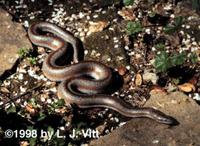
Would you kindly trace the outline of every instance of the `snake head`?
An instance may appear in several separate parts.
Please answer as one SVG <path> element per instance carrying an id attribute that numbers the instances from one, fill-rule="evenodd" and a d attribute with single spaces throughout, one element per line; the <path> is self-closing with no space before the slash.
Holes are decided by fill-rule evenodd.
<path id="1" fill-rule="evenodd" d="M 166 124 L 171 126 L 175 126 L 179 124 L 179 122 L 174 118 L 170 116 L 165 116 L 163 117 L 158 119 L 160 123 Z"/>

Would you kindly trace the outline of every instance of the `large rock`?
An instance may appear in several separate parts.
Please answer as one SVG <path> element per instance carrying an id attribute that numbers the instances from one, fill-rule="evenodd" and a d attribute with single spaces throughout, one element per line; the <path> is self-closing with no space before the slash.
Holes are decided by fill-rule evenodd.
<path id="1" fill-rule="evenodd" d="M 176 92 L 169 95 L 162 93 L 157 94 L 153 93 L 150 100 L 147 102 L 146 106 L 153 106 L 166 113 L 174 117 L 181 123 L 177 126 L 171 127 L 161 124 L 157 123 L 152 120 L 146 119 L 133 119 L 123 126 L 112 133 L 103 137 L 96 141 L 93 141 L 89 144 L 92 146 L 109 146 L 113 145 L 118 146 L 147 146 L 151 145 L 162 146 L 199 146 L 200 142 L 200 137 L 199 139 L 200 131 L 200 109 L 199 105 L 195 103 L 192 99 L 182 93 Z"/>
<path id="2" fill-rule="evenodd" d="M 23 28 L 21 24 L 15 23 L 12 21 L 12 17 L 6 12 L 4 10 L 0 9 L 0 19 L 1 17 L 0 26 L 0 77 L 6 70 L 10 70 L 18 59 L 18 57 L 17 53 L 20 48 L 27 48 L 27 49 L 31 48 L 31 44 L 26 36 L 26 32 Z"/>

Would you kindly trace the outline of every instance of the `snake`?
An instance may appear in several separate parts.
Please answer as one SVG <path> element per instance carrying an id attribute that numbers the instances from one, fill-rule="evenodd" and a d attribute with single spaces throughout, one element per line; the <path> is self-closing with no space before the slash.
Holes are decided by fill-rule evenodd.
<path id="1" fill-rule="evenodd" d="M 110 86 L 112 84 L 113 76 L 112 69 L 102 63 L 96 61 L 84 60 L 79 59 L 80 49 L 81 45 L 81 41 L 70 32 L 55 24 L 48 22 L 42 21 L 31 24 L 28 30 L 28 36 L 30 40 L 34 45 L 43 47 L 52 50 L 43 61 L 42 68 L 43 73 L 50 81 L 60 82 L 58 86 L 57 92 L 57 96 L 65 101 L 66 106 L 75 105 L 79 108 L 107 108 L 115 111 L 126 117 L 135 118 L 149 118 L 154 120 L 160 123 L 168 125 L 172 125 L 176 123 L 176 119 L 154 108 L 150 107 L 134 107 L 130 105 L 122 99 L 110 95 L 105 92 Z M 72 51 L 71 62 L 66 64 L 59 64 L 59 60 L 62 60 L 63 54 L 67 54 L 70 49 L 71 47 Z"/>

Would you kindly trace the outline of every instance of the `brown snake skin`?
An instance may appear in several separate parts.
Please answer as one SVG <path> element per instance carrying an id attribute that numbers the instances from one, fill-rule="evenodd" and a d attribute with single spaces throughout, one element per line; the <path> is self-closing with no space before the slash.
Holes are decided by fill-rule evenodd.
<path id="1" fill-rule="evenodd" d="M 54 50 L 48 55 L 43 63 L 42 69 L 45 76 L 53 81 L 61 81 L 58 87 L 58 97 L 64 99 L 66 103 L 72 104 L 76 104 L 79 108 L 102 107 L 112 109 L 120 113 L 125 116 L 129 117 L 138 118 L 150 118 L 158 122 L 165 124 L 172 125 L 176 123 L 175 119 L 159 111 L 152 108 L 135 108 L 129 105 L 121 99 L 111 96 L 104 94 L 103 93 L 107 87 L 111 84 L 112 78 L 112 73 L 110 68 L 98 62 L 94 61 L 79 61 L 78 57 L 80 44 L 77 38 L 72 35 L 68 32 L 57 26 L 51 23 L 47 22 L 40 22 L 38 23 L 32 24 L 28 30 L 28 35 L 30 39 L 33 44 Z M 65 65 L 59 65 L 57 62 L 58 59 L 62 57 L 63 53 L 67 53 L 70 43 L 73 48 L 73 64 Z"/>

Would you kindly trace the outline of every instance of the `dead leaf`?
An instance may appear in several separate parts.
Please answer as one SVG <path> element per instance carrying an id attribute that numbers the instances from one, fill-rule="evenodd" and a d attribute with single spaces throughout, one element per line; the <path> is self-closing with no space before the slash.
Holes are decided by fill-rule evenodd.
<path id="1" fill-rule="evenodd" d="M 25 108 L 26 108 L 26 109 L 29 113 L 34 114 L 35 112 L 35 110 L 32 105 L 28 104 L 27 104 Z"/>
<path id="2" fill-rule="evenodd" d="M 99 126 L 95 129 L 100 133 L 103 133 L 104 129 L 105 131 L 106 125 L 104 124 Z"/>
<path id="3" fill-rule="evenodd" d="M 5 87 L 1 87 L 1 92 L 6 93 L 10 93 L 10 91 Z"/>
<path id="4" fill-rule="evenodd" d="M 194 85 L 196 85 L 198 81 L 197 82 L 197 77 L 195 76 L 191 78 L 188 82 Z"/>
<path id="5" fill-rule="evenodd" d="M 163 88 L 159 86 L 153 86 L 150 92 L 150 94 L 155 93 L 166 93 L 166 90 Z"/>
<path id="6" fill-rule="evenodd" d="M 179 90 L 180 90 L 187 93 L 191 92 L 196 90 L 194 85 L 190 83 L 185 83 L 181 85 L 178 85 Z"/>
<path id="7" fill-rule="evenodd" d="M 137 73 L 139 74 L 136 74 L 135 79 L 135 85 L 138 86 L 142 85 L 142 78 L 141 74 Z"/>
<path id="8" fill-rule="evenodd" d="M 131 21 L 135 20 L 136 17 L 132 9 L 123 9 L 120 11 L 118 11 L 118 13 L 121 17 L 122 16 L 123 19 L 126 20 L 131 20 Z"/>
<path id="9" fill-rule="evenodd" d="M 20 144 L 20 146 L 29 146 L 29 143 L 26 141 L 21 141 Z"/>
<path id="10" fill-rule="evenodd" d="M 109 25 L 109 22 L 103 21 L 99 21 L 97 22 L 91 22 L 90 21 L 89 26 L 90 24 L 89 29 L 87 33 L 88 36 L 92 34 L 92 33 L 99 32 L 101 31 Z"/>
<path id="11" fill-rule="evenodd" d="M 45 53 L 45 51 L 44 47 L 38 47 L 38 53 L 43 54 Z"/>
<path id="12" fill-rule="evenodd" d="M 122 76 L 126 74 L 127 70 L 125 67 L 122 66 L 117 69 L 120 75 L 122 75 Z"/>
<path id="13" fill-rule="evenodd" d="M 177 33 L 172 34 L 174 35 L 165 35 L 166 39 L 170 42 L 173 47 L 177 47 L 180 43 L 180 38 Z"/>

